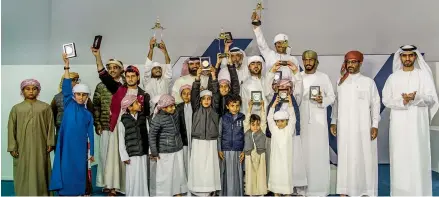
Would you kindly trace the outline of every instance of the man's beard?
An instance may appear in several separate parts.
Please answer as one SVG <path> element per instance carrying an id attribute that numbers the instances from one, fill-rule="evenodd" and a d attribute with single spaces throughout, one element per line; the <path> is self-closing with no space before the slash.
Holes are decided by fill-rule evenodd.
<path id="1" fill-rule="evenodd" d="M 404 67 L 410 67 L 414 65 L 414 62 L 409 61 L 405 61 L 403 64 Z"/>
<path id="2" fill-rule="evenodd" d="M 260 76 L 261 72 L 261 70 L 260 70 L 257 72 L 256 72 L 252 70 L 250 70 L 250 74 L 253 76 Z"/>
<path id="3" fill-rule="evenodd" d="M 315 65 L 312 65 L 308 64 L 304 66 L 306 71 L 312 71 L 315 67 Z M 311 68 L 308 67 L 311 66 Z"/>
<path id="4" fill-rule="evenodd" d="M 197 69 L 189 69 L 189 71 L 190 75 L 195 76 L 197 75 Z"/>
<path id="5" fill-rule="evenodd" d="M 128 82 L 127 81 L 127 86 L 132 87 L 138 86 L 137 85 L 137 81 L 132 83 Z"/>
<path id="6" fill-rule="evenodd" d="M 152 78 L 161 78 L 162 77 L 162 73 L 160 72 L 155 72 L 157 73 L 153 73 Z"/>

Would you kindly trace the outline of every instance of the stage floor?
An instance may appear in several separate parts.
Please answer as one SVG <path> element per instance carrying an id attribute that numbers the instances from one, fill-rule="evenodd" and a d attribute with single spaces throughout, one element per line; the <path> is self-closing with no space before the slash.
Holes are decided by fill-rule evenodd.
<path id="1" fill-rule="evenodd" d="M 389 196 L 390 194 L 390 169 L 389 165 L 385 164 L 380 164 L 379 167 L 379 181 L 378 192 L 379 196 Z M 2 179 L 1 186 L 1 196 L 14 196 L 14 190 L 13 181 L 3 181 Z M 433 176 L 432 175 L 433 183 L 433 196 L 439 196 L 439 173 L 435 172 L 432 172 Z M 92 168 L 93 172 L 93 196 L 100 196 L 105 195 L 101 192 L 103 188 L 99 188 L 95 186 L 95 178 L 97 166 L 93 166 Z M 332 166 L 332 171 L 335 172 L 335 166 Z M 332 191 L 336 188 L 332 187 L 331 190 Z M 332 185 L 331 183 L 332 186 L 335 180 L 332 180 Z"/>

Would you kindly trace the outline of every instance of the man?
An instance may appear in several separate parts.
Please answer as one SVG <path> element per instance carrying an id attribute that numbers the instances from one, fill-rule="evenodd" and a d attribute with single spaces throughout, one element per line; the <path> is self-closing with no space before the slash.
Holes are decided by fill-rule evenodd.
<path id="1" fill-rule="evenodd" d="M 110 114 L 110 125 L 109 125 L 111 133 L 109 138 L 107 159 L 105 168 L 104 181 L 106 187 L 111 189 L 110 195 L 116 195 L 116 190 L 120 190 L 122 193 L 125 189 L 125 169 L 120 157 L 118 149 L 118 136 L 117 125 L 120 121 L 121 111 L 121 102 L 124 97 L 129 94 L 136 95 L 141 106 L 144 114 L 150 114 L 150 96 L 146 93 L 138 86 L 140 82 L 140 74 L 138 68 L 131 65 L 126 68 L 125 73 L 126 84 L 122 84 L 114 80 L 105 69 L 103 65 L 99 49 L 91 48 L 92 52 L 96 59 L 97 69 L 101 80 L 109 91 L 113 94 L 110 107 L 111 116 Z"/>
<path id="2" fill-rule="evenodd" d="M 186 84 L 192 84 L 195 80 L 197 73 L 197 72 L 201 65 L 200 62 L 200 57 L 189 57 L 184 63 L 182 69 L 181 77 L 175 80 L 175 81 L 172 88 L 172 95 L 176 100 L 176 104 L 183 102 L 183 101 L 180 96 L 179 91 L 180 87 Z M 209 79 L 209 75 L 201 75 L 201 89 L 208 89 L 207 87 Z"/>
<path id="3" fill-rule="evenodd" d="M 241 90 L 240 95 L 242 98 L 242 103 L 246 103 L 242 105 L 241 112 L 243 113 L 247 113 L 248 104 L 251 99 L 251 92 L 254 91 L 260 91 L 262 94 L 262 98 L 265 104 L 267 104 L 266 96 L 264 87 L 264 78 L 262 75 L 263 65 L 263 61 L 261 57 L 259 56 L 252 56 L 248 58 L 248 65 L 247 65 L 250 73 L 250 77 L 247 78 L 241 86 Z M 267 107 L 265 106 L 259 106 L 259 105 L 252 108 L 253 112 L 249 112 L 252 114 L 259 114 L 260 112 L 260 108 L 263 107 Z"/>
<path id="4" fill-rule="evenodd" d="M 37 98 L 41 90 L 40 84 L 37 80 L 31 79 L 25 79 L 20 86 L 21 93 L 24 97 L 24 101 L 13 106 L 9 115 L 8 128 L 8 146 L 7 151 L 13 156 L 13 163 L 15 196 L 49 196 L 48 187 L 49 181 L 51 174 L 51 166 L 50 153 L 55 145 L 54 134 L 55 136 L 54 118 L 49 104 L 39 101 Z"/>
<path id="5" fill-rule="evenodd" d="M 390 118 L 389 142 L 390 156 L 391 196 L 432 196 L 431 160 L 430 139 L 430 122 L 438 109 L 438 98 L 434 83 L 432 72 L 420 53 L 414 45 L 407 45 L 402 47 L 394 54 L 393 68 L 393 72 L 386 81 L 383 91 L 383 104 L 387 107 L 391 109 Z"/>
<path id="6" fill-rule="evenodd" d="M 109 137 L 111 132 L 109 127 L 110 117 L 110 107 L 112 95 L 111 93 L 101 81 L 96 87 L 93 98 L 94 114 L 94 123 L 96 132 L 100 137 L 100 163 L 98 166 L 99 168 L 96 180 L 97 187 L 104 187 L 103 191 L 108 194 L 109 189 L 105 187 L 103 179 L 103 175 L 105 171 L 105 167 L 107 156 Z M 122 84 L 124 79 L 122 75 L 123 73 L 123 63 L 120 61 L 115 59 L 111 59 L 107 62 L 106 67 L 113 80 Z"/>
<path id="7" fill-rule="evenodd" d="M 329 146 L 327 115 L 327 107 L 333 104 L 335 97 L 331 81 L 328 76 L 324 73 L 317 71 L 318 65 L 319 63 L 317 53 L 311 50 L 308 50 L 302 53 L 302 58 L 304 69 L 301 73 L 303 81 L 303 85 L 304 89 L 302 101 L 300 107 L 302 132 L 301 134 L 306 171 L 308 183 L 307 192 L 307 196 L 326 196 L 329 194 L 330 184 L 330 169 Z M 318 86 L 320 91 L 318 92 L 316 97 L 310 97 L 311 93 L 309 89 L 313 86 Z"/>
<path id="8" fill-rule="evenodd" d="M 53 99 L 52 98 L 51 106 L 54 117 L 56 130 L 57 131 L 55 135 L 55 146 L 57 141 L 58 132 L 60 129 L 61 123 L 63 119 L 64 110 L 63 101 L 63 95 L 61 91 L 62 85 L 64 78 L 64 74 L 61 78 L 61 81 L 59 85 L 59 93 L 55 95 Z M 79 74 L 75 72 L 71 72 L 70 71 L 69 76 L 72 81 L 72 87 L 81 82 L 81 80 Z M 91 99 L 89 98 L 86 103 L 88 111 L 89 110 L 92 114 L 94 108 Z"/>
<path id="9" fill-rule="evenodd" d="M 144 90 L 152 97 L 159 95 L 166 94 L 170 94 L 170 84 L 172 77 L 172 66 L 170 63 L 170 59 L 165 45 L 163 41 L 159 44 L 159 48 L 163 53 L 165 57 L 165 63 L 164 65 L 157 62 L 153 62 L 153 55 L 154 47 L 156 43 L 156 39 L 153 37 L 150 41 L 150 48 L 147 59 L 146 58 L 144 77 Z M 149 109 L 152 111 L 154 109 Z"/>
<path id="10" fill-rule="evenodd" d="M 270 70 L 275 63 L 279 61 L 285 61 L 284 63 L 288 63 L 286 61 L 292 61 L 295 65 L 299 65 L 298 61 L 295 57 L 290 55 L 290 48 L 288 45 L 288 36 L 284 34 L 280 34 L 276 35 L 274 39 L 275 51 L 270 49 L 265 39 L 260 26 L 255 26 L 254 24 L 253 28 L 258 46 L 260 52 L 264 58 L 267 66 L 267 70 Z M 285 64 L 278 70 L 282 71 L 282 79 L 287 79 L 291 77 L 291 71 Z M 258 20 L 261 18 L 253 11 L 252 20 Z"/>
<path id="11" fill-rule="evenodd" d="M 337 194 L 353 196 L 360 196 L 364 195 L 371 196 L 377 196 L 378 177 L 377 146 L 378 125 L 380 118 L 380 97 L 377 88 L 373 79 L 360 74 L 360 68 L 363 61 L 363 54 L 358 51 L 350 51 L 345 56 L 345 60 L 342 66 L 342 77 L 338 82 L 336 99 L 333 109 L 331 128 L 331 133 L 337 137 L 338 157 L 337 180 Z"/>
<path id="12" fill-rule="evenodd" d="M 238 76 L 239 84 L 242 84 L 249 76 L 250 75 L 248 70 L 247 63 L 247 57 L 245 52 L 241 49 L 237 47 L 233 47 L 233 48 L 229 50 L 230 47 L 233 42 L 228 42 L 226 43 L 225 44 L 224 51 L 225 53 L 229 53 L 231 61 L 232 64 L 235 65 L 237 74 Z M 222 59 L 225 60 L 221 62 L 221 69 L 226 68 L 228 61 L 224 61 L 227 59 Z"/>

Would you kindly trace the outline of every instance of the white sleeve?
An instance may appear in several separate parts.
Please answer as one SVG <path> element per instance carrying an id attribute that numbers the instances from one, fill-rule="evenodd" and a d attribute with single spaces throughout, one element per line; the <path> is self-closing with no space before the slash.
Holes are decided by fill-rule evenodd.
<path id="1" fill-rule="evenodd" d="M 274 112 L 275 108 L 272 107 L 272 108 L 267 109 L 269 110 L 269 112 L 267 118 L 267 120 L 268 126 L 271 132 L 274 133 L 272 132 L 278 129 L 275 123 L 274 118 Z"/>
<path id="2" fill-rule="evenodd" d="M 147 85 L 148 87 L 148 84 L 151 79 L 152 63 L 153 63 L 152 60 L 150 60 L 147 56 L 146 60 L 145 65 L 144 69 L 145 67 L 144 76 L 144 80 L 143 82 L 144 88 L 145 90 Z"/>
<path id="3" fill-rule="evenodd" d="M 162 75 L 162 79 L 172 79 L 172 75 L 173 73 L 172 68 L 172 64 L 164 64 L 164 72 L 163 70 L 164 75 Z"/>
<path id="4" fill-rule="evenodd" d="M 265 59 L 266 60 L 265 62 L 269 61 L 267 60 L 269 59 L 273 57 L 271 56 L 275 56 L 275 52 L 271 49 L 269 47 L 266 41 L 262 32 L 261 27 L 258 27 L 254 29 L 254 31 L 256 39 L 260 52 Z M 273 65 L 268 65 L 268 67 L 271 67 Z"/>
<path id="5" fill-rule="evenodd" d="M 382 96 L 383 96 L 382 100 L 384 105 L 388 108 L 392 109 L 393 110 L 407 110 L 408 108 L 408 106 L 404 105 L 402 95 L 398 94 L 394 95 L 393 92 L 392 88 L 393 86 L 393 78 L 391 74 L 388 79 L 386 81 L 384 87 L 382 91 Z"/>
<path id="6" fill-rule="evenodd" d="M 303 81 L 302 76 L 300 72 L 297 72 L 294 76 L 293 74 L 294 82 L 293 80 L 294 90 L 293 95 L 295 98 L 297 102 L 297 105 L 300 106 L 302 100 L 304 88 L 303 85 Z"/>
<path id="7" fill-rule="evenodd" d="M 119 145 L 119 150 L 121 161 L 126 161 L 130 159 L 128 154 L 126 150 L 125 141 L 125 129 L 124 125 L 120 122 L 118 124 Z"/>
<path id="8" fill-rule="evenodd" d="M 338 114 L 338 96 L 337 89 L 338 85 L 337 85 L 335 93 L 335 98 L 334 102 L 332 106 L 331 120 L 331 124 L 337 124 Z M 336 84 L 338 84 L 339 80 L 338 79 Z"/>
<path id="9" fill-rule="evenodd" d="M 336 95 L 335 97 L 335 95 L 332 84 L 328 76 L 326 74 L 325 79 L 325 85 L 326 85 L 322 92 L 322 94 L 323 100 L 322 98 L 322 103 L 318 105 L 318 107 L 323 108 L 325 108 L 334 103 Z"/>
<path id="10" fill-rule="evenodd" d="M 265 95 L 264 96 L 266 97 L 270 95 L 270 94 L 274 94 L 274 91 L 272 87 L 272 83 L 274 79 L 275 75 L 275 74 L 271 72 L 267 72 L 267 73 L 264 78 L 263 85 Z"/>
<path id="11" fill-rule="evenodd" d="M 417 91 L 414 99 L 411 104 L 419 107 L 430 107 L 434 105 L 436 103 L 435 98 L 437 95 L 435 88 L 434 82 L 428 77 L 426 77 L 421 79 L 421 83 L 425 85 L 422 85 L 420 86 L 424 88 L 420 91 L 418 93 Z"/>
<path id="12" fill-rule="evenodd" d="M 371 99 L 370 97 L 371 105 L 371 111 L 372 127 L 377 128 L 378 128 L 380 119 L 380 111 L 381 105 L 380 98 L 378 90 L 374 81 L 372 79 L 371 84 L 372 82 Z"/>

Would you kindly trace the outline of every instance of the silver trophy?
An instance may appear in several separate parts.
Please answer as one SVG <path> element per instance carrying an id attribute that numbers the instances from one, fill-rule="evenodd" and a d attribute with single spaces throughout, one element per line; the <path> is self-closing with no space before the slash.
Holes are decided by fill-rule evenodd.
<path id="1" fill-rule="evenodd" d="M 156 21 L 153 27 L 151 28 L 154 32 L 153 37 L 156 38 L 156 42 L 154 46 L 155 47 L 160 48 L 160 44 L 158 43 L 161 43 L 163 36 L 163 32 L 165 28 L 161 25 L 159 18 L 158 16 L 156 20 Z M 156 35 L 160 34 L 160 41 L 158 41 L 156 36 L 158 36 Z"/>

